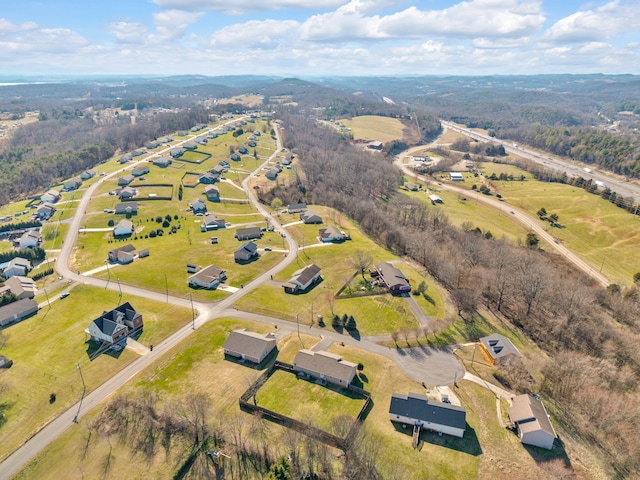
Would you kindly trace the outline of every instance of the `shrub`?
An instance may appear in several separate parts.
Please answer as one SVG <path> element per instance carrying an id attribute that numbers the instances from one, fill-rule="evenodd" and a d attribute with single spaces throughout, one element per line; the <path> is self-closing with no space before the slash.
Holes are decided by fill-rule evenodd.
<path id="1" fill-rule="evenodd" d="M 115 223 L 113 219 L 109 219 L 108 224 L 109 227 L 113 227 Z"/>

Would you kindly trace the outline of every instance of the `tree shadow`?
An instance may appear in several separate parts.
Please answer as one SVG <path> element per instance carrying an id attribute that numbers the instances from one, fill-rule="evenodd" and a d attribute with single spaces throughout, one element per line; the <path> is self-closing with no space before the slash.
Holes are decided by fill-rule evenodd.
<path id="1" fill-rule="evenodd" d="M 483 451 L 481 447 L 475 430 L 467 423 L 463 438 L 461 438 L 426 430 L 421 430 L 419 439 L 422 444 L 422 442 L 465 453 L 470 455 L 477 456 L 481 455 Z M 403 428 L 403 424 L 392 422 L 394 427 L 397 432 L 401 432 L 409 437 L 413 436 L 413 427 L 408 425 Z"/>
<path id="2" fill-rule="evenodd" d="M 347 331 L 351 337 L 359 341 L 361 340 L 361 336 L 359 330 L 356 328 L 346 328 Z"/>

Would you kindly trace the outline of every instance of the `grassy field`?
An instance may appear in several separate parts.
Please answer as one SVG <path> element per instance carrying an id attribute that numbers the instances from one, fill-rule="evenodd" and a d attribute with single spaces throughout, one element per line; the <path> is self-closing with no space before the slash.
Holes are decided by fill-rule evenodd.
<path id="1" fill-rule="evenodd" d="M 257 405 L 303 422 L 312 424 L 321 429 L 331 432 L 334 423 L 338 417 L 345 415 L 355 420 L 364 403 L 364 399 L 354 395 L 343 389 L 339 391 L 299 378 L 293 373 L 280 370 L 276 370 L 265 384 L 258 391 L 256 397 Z"/>
<path id="2" fill-rule="evenodd" d="M 28 438 L 43 424 L 79 400 L 82 386 L 76 365 L 80 364 L 89 391 L 94 389 L 136 358 L 136 354 L 126 350 L 114 355 L 104 354 L 91 361 L 87 353 L 89 345 L 84 329 L 105 310 L 114 309 L 118 304 L 119 293 L 85 286 L 75 287 L 69 297 L 52 303 L 51 309 L 45 308 L 34 316 L 4 330 L 7 341 L 2 353 L 15 362 L 12 368 L 1 373 L 0 378 L 6 389 L 4 393 L 2 402 L 7 421 L 0 431 L 0 456 L 4 457 Z M 143 314 L 145 325 L 139 341 L 147 345 L 157 343 L 191 319 L 191 311 L 135 297 L 124 296 L 122 301 L 128 301 Z M 49 402 L 50 393 L 56 393 L 57 398 L 53 404 Z"/>
<path id="3" fill-rule="evenodd" d="M 353 117 L 352 119 L 342 119 L 339 121 L 348 128 L 350 128 L 354 139 L 360 139 L 377 140 L 383 142 L 402 139 L 404 135 L 403 131 L 406 127 L 398 119 L 386 117 L 366 115 L 366 116 Z"/>

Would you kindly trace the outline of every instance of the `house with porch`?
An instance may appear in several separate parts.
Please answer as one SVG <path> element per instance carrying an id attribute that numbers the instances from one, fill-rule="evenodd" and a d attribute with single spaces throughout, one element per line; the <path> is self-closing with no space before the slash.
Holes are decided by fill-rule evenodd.
<path id="1" fill-rule="evenodd" d="M 332 225 L 318 230 L 320 239 L 323 243 L 336 242 L 341 242 L 348 238 L 347 237 L 346 234 L 341 231 L 336 227 Z"/>
<path id="2" fill-rule="evenodd" d="M 308 210 L 300 214 L 300 220 L 305 224 L 319 224 L 323 223 L 322 217 L 318 214 L 310 210 Z"/>
<path id="3" fill-rule="evenodd" d="M 120 200 L 128 200 L 134 197 L 137 193 L 137 191 L 133 188 L 129 186 L 125 186 L 125 187 L 121 189 L 118 193 Z"/>
<path id="4" fill-rule="evenodd" d="M 126 264 L 131 263 L 134 259 L 136 255 L 136 248 L 131 244 L 127 244 L 127 245 L 117 248 L 108 252 L 108 260 L 112 263 Z"/>
<path id="5" fill-rule="evenodd" d="M 127 336 L 143 328 L 143 316 L 133 308 L 128 301 L 113 310 L 105 313 L 91 322 L 85 332 L 90 336 L 93 341 L 103 344 L 112 345 L 119 343 L 125 343 Z"/>
<path id="6" fill-rule="evenodd" d="M 59 192 L 56 190 L 50 190 L 43 194 L 40 198 L 41 202 L 46 203 L 55 203 L 59 200 L 61 196 Z"/>
<path id="7" fill-rule="evenodd" d="M 204 193 L 207 198 L 208 201 L 217 202 L 221 201 L 220 200 L 220 193 L 218 188 L 213 185 L 207 185 L 204 189 Z"/>
<path id="8" fill-rule="evenodd" d="M 252 332 L 246 329 L 232 331 L 227 338 L 223 347 L 225 356 L 232 357 L 258 364 L 262 363 L 265 359 L 276 347 L 276 339 L 274 333 L 262 334 Z"/>
<path id="9" fill-rule="evenodd" d="M 207 208 L 205 202 L 200 198 L 196 198 L 189 203 L 190 208 L 194 214 L 204 214 L 207 210 Z"/>
<path id="10" fill-rule="evenodd" d="M 37 291 L 35 282 L 30 278 L 23 276 L 16 275 L 9 278 L 5 281 L 5 286 L 20 300 L 25 299 L 29 299 L 34 297 Z"/>
<path id="11" fill-rule="evenodd" d="M 36 213 L 37 217 L 42 221 L 48 220 L 50 218 L 55 214 L 56 210 L 55 206 L 51 203 L 45 202 L 37 207 Z"/>
<path id="12" fill-rule="evenodd" d="M 259 257 L 257 246 L 254 242 L 251 241 L 246 243 L 234 251 L 234 258 L 235 262 L 240 263 L 245 263 L 253 260 Z"/>
<path id="13" fill-rule="evenodd" d="M 356 374 L 357 366 L 356 364 L 345 360 L 339 355 L 324 351 L 314 351 L 307 349 L 301 349 L 296 355 L 293 364 L 294 371 L 316 378 L 331 384 L 343 387 L 347 387 L 353 380 Z"/>
<path id="14" fill-rule="evenodd" d="M 130 215 L 134 215 L 138 213 L 139 206 L 137 202 L 127 202 L 125 203 L 120 203 L 115 206 L 114 212 L 119 215 L 121 214 Z"/>
<path id="15" fill-rule="evenodd" d="M 217 230 L 223 228 L 225 228 L 226 224 L 224 219 L 219 218 L 213 214 L 207 213 L 203 218 L 200 227 L 201 231 L 204 232 L 212 230 Z"/>
<path id="16" fill-rule="evenodd" d="M 382 262 L 375 265 L 374 269 L 371 273 L 372 277 L 380 279 L 384 284 L 391 294 L 396 294 L 408 293 L 411 291 L 411 287 L 407 278 L 400 270 L 390 263 L 386 262 Z"/>
<path id="17" fill-rule="evenodd" d="M 389 409 L 390 421 L 413 426 L 439 433 L 463 438 L 466 427 L 466 411 L 463 407 L 446 403 L 430 400 L 425 395 L 414 393 L 405 394 L 393 393 Z"/>
<path id="18" fill-rule="evenodd" d="M 24 249 L 38 247 L 43 239 L 39 230 L 34 229 L 32 230 L 28 230 L 19 238 L 18 242 L 19 248 Z"/>
<path id="19" fill-rule="evenodd" d="M 235 238 L 240 241 L 256 239 L 262 238 L 263 233 L 260 228 L 255 226 L 240 228 L 236 230 Z"/>
<path id="20" fill-rule="evenodd" d="M 312 286 L 321 280 L 321 274 L 320 276 L 321 268 L 314 264 L 312 264 L 298 270 L 294 273 L 289 281 L 283 284 L 284 292 L 290 294 L 303 293 L 309 289 Z"/>
<path id="21" fill-rule="evenodd" d="M 188 278 L 188 285 L 193 288 L 215 289 L 221 283 L 226 279 L 226 271 L 221 269 L 215 265 L 210 265 L 196 272 Z"/>

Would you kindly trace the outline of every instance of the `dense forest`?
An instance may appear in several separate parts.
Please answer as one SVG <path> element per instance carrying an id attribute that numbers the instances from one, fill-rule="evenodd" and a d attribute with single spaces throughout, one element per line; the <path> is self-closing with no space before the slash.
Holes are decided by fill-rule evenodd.
<path id="1" fill-rule="evenodd" d="M 395 193 L 403 178 L 383 155 L 366 153 L 366 167 L 363 171 L 363 153 L 351 147 L 332 130 L 319 128 L 313 120 L 300 115 L 282 115 L 286 125 L 286 145 L 297 148 L 304 173 L 299 175 L 295 184 L 288 188 L 279 187 L 273 194 L 278 195 L 283 203 L 304 199 L 336 208 L 353 218 L 367 234 L 395 253 L 409 256 L 421 264 L 447 288 L 470 339 L 474 341 L 474 319 L 478 308 L 489 308 L 518 327 L 551 357 L 541 368 L 543 378 L 536 380 L 516 369 L 501 372 L 518 391 L 541 392 L 552 400 L 563 421 L 584 438 L 601 447 L 611 462 L 624 475 L 640 475 L 640 442 L 635 441 L 640 423 L 640 337 L 637 332 L 640 315 L 640 290 L 634 286 L 622 291 L 617 285 L 605 290 L 568 265 L 559 257 L 536 249 L 495 239 L 473 228 L 462 230 L 452 227 L 439 209 Z"/>

